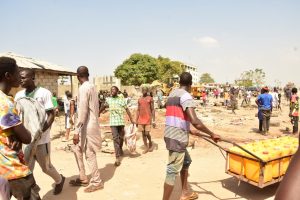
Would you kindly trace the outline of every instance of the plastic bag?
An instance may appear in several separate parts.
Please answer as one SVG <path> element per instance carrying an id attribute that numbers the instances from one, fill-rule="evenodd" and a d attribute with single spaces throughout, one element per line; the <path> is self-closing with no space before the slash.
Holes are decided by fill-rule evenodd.
<path id="1" fill-rule="evenodd" d="M 134 125 L 132 124 L 128 126 L 125 129 L 125 141 L 128 149 L 131 153 L 135 152 L 136 148 L 136 135 L 137 127 Z"/>

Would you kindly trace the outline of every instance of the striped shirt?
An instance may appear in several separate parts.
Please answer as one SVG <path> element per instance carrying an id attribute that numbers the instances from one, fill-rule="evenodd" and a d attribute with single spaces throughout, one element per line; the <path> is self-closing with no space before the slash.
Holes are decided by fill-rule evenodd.
<path id="1" fill-rule="evenodd" d="M 195 108 L 196 106 L 191 95 L 187 91 L 183 89 L 174 89 L 170 94 L 167 101 L 166 106 L 166 123 L 164 139 L 166 144 L 166 149 L 177 152 L 184 152 L 188 144 L 190 127 L 190 123 L 187 114 L 185 113 L 186 109 L 190 107 Z"/>

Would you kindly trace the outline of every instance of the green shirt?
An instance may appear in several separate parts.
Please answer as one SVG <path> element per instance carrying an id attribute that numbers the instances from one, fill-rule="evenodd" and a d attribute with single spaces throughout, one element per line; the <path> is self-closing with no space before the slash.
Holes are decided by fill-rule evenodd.
<path id="1" fill-rule="evenodd" d="M 52 101 L 54 108 L 57 108 L 58 106 L 57 97 L 52 97 Z"/>
<path id="2" fill-rule="evenodd" d="M 116 96 L 118 97 L 111 97 L 107 98 L 106 103 L 108 104 L 110 113 L 110 126 L 124 126 L 125 124 L 124 116 L 124 112 L 127 107 L 127 106 L 126 102 L 124 98 L 120 97 Z"/>

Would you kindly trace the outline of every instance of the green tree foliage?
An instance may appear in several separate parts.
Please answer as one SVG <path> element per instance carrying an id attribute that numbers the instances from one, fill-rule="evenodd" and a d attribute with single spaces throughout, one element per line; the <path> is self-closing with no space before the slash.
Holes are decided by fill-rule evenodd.
<path id="1" fill-rule="evenodd" d="M 200 83 L 214 83 L 215 81 L 214 80 L 209 73 L 203 73 L 200 78 Z"/>
<path id="2" fill-rule="evenodd" d="M 166 58 L 159 56 L 157 59 L 158 64 L 159 80 L 165 83 L 169 83 L 170 79 L 174 78 L 175 75 L 179 76 L 183 71 L 183 63 L 182 63 L 178 61 L 172 61 L 168 58 Z"/>
<path id="3" fill-rule="evenodd" d="M 168 83 L 174 76 L 179 75 L 183 72 L 183 64 L 178 61 L 173 61 L 168 58 L 166 58 L 159 56 L 157 59 L 148 55 L 140 54 L 132 54 L 129 58 L 124 61 L 121 65 L 117 67 L 114 73 L 117 78 L 121 79 L 122 85 L 136 85 L 147 84 L 151 83 L 155 80 L 160 80 L 161 82 Z"/>
<path id="4" fill-rule="evenodd" d="M 265 82 L 265 72 L 261 69 L 254 69 L 256 70 L 251 70 L 243 72 L 241 75 L 239 80 L 236 80 L 236 83 L 240 86 L 250 87 L 253 86 L 262 86 Z"/>
<path id="5" fill-rule="evenodd" d="M 114 73 L 116 77 L 121 79 L 121 83 L 124 85 L 139 85 L 147 83 L 152 83 L 153 81 L 158 79 L 158 67 L 157 60 L 154 58 L 148 55 L 144 54 L 132 54 L 129 58 L 124 61 L 120 66 L 118 66 Z"/>

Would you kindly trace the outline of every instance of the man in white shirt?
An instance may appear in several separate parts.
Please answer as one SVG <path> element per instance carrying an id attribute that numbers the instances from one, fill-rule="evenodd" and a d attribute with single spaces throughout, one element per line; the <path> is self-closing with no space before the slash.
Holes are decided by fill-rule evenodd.
<path id="1" fill-rule="evenodd" d="M 39 164 L 43 171 L 45 173 L 54 179 L 56 185 L 55 186 L 53 194 L 56 195 L 62 191 L 65 179 L 65 177 L 59 174 L 55 168 L 52 164 L 50 158 L 50 151 L 51 153 L 50 144 L 50 133 L 51 127 L 55 117 L 54 108 L 52 101 L 52 93 L 48 90 L 44 88 L 36 86 L 34 81 L 35 79 L 35 72 L 31 69 L 25 69 L 20 72 L 21 80 L 21 86 L 26 89 L 20 91 L 16 94 L 15 99 L 16 100 L 23 97 L 29 97 L 34 99 L 39 102 L 46 111 L 46 120 L 45 124 L 43 128 L 43 132 L 42 136 L 38 142 L 38 145 L 34 157 Z M 33 171 L 35 161 L 29 168 Z"/>
<path id="2" fill-rule="evenodd" d="M 278 108 L 279 102 L 279 98 L 277 88 L 274 88 L 273 92 L 271 94 L 273 99 L 272 104 L 273 104 L 273 108 L 279 109 Z"/>

